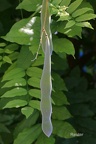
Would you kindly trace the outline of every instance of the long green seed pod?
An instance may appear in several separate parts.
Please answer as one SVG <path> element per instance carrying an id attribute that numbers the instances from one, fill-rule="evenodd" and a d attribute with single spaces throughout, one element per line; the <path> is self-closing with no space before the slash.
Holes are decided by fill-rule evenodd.
<path id="1" fill-rule="evenodd" d="M 40 83 L 41 93 L 41 101 L 40 105 L 42 116 L 42 129 L 45 134 L 45 135 L 49 137 L 51 134 L 53 129 L 51 121 L 52 108 L 51 101 L 52 82 L 51 79 L 51 56 L 53 48 L 52 41 L 52 36 L 50 28 L 50 18 L 51 18 L 49 14 L 49 5 L 48 0 L 43 0 L 41 14 L 41 38 L 42 48 L 45 55 L 44 62 L 43 72 L 42 75 Z"/>
<path id="2" fill-rule="evenodd" d="M 51 98 L 52 85 L 51 78 L 51 62 L 50 47 L 50 42 L 48 37 L 46 37 L 46 44 L 45 53 L 44 66 L 42 75 L 40 84 L 41 90 L 41 105 L 40 105 L 42 116 L 42 129 L 45 134 L 45 135 L 49 137 L 51 135 L 52 131 L 53 127 L 52 129 L 51 116 L 52 111 Z"/>

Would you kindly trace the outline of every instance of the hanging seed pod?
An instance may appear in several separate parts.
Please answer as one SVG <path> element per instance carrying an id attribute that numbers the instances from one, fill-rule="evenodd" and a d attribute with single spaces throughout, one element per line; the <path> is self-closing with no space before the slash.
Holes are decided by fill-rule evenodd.
<path id="1" fill-rule="evenodd" d="M 43 0 L 41 14 L 41 38 L 42 48 L 45 55 L 44 62 L 43 72 L 42 75 L 40 83 L 41 93 L 41 101 L 40 105 L 42 116 L 42 129 L 45 134 L 45 135 L 49 137 L 51 134 L 53 129 L 51 121 L 52 108 L 51 99 L 52 84 L 51 77 L 51 56 L 53 48 L 52 41 L 52 36 L 50 28 L 50 18 L 51 18 L 49 14 L 49 5 L 48 0 Z"/>
<path id="2" fill-rule="evenodd" d="M 51 77 L 51 62 L 50 47 L 50 43 L 48 37 L 46 37 L 46 42 L 45 55 L 44 64 L 43 71 L 40 84 L 41 90 L 41 105 L 40 105 L 42 116 L 42 129 L 46 136 L 47 134 L 48 138 L 51 134 L 52 132 L 53 127 L 52 129 L 51 116 L 52 112 L 51 97 L 52 86 Z"/>

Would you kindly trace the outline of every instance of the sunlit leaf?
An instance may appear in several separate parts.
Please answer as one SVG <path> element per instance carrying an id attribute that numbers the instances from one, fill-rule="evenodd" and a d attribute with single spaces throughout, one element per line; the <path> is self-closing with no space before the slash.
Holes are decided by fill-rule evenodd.
<path id="1" fill-rule="evenodd" d="M 68 6 L 71 2 L 71 0 L 66 0 L 68 1 L 65 0 L 61 0 L 63 1 L 59 4 L 62 5 Z"/>
<path id="2" fill-rule="evenodd" d="M 3 61 L 8 63 L 12 64 L 12 63 L 11 59 L 7 56 L 4 56 L 3 59 Z"/>
<path id="3" fill-rule="evenodd" d="M 65 29 L 68 28 L 73 27 L 71 26 L 75 25 L 75 21 L 74 20 L 70 20 L 69 23 L 68 21 L 65 27 Z"/>
<path id="4" fill-rule="evenodd" d="M 91 28 L 89 29 L 93 29 L 92 25 L 88 22 L 80 22 L 76 23 L 77 26 Z"/>
<path id="5" fill-rule="evenodd" d="M 0 47 L 5 47 L 6 45 L 6 43 L 0 43 Z"/>
<path id="6" fill-rule="evenodd" d="M 13 107 L 17 108 L 27 105 L 27 101 L 19 99 L 17 99 L 15 100 L 9 101 L 3 108 L 3 109 L 8 108 L 15 108 Z"/>
<path id="7" fill-rule="evenodd" d="M 35 77 L 31 77 L 33 78 L 29 78 L 28 83 L 29 85 L 37 88 L 40 88 L 40 79 L 39 79 Z"/>
<path id="8" fill-rule="evenodd" d="M 31 67 L 27 69 L 27 75 L 31 77 L 34 77 L 41 78 L 42 73 L 42 69 L 41 69 L 37 67 Z"/>
<path id="9" fill-rule="evenodd" d="M 29 91 L 29 95 L 33 96 L 31 97 L 39 98 L 40 100 L 41 95 L 41 91 L 37 89 L 30 89 Z"/>
<path id="10" fill-rule="evenodd" d="M 55 39 L 53 42 L 54 46 L 54 50 L 57 52 L 65 52 L 66 54 L 73 55 L 74 57 L 75 52 L 74 47 L 71 41 L 68 40 L 64 38 L 59 38 L 61 39 Z M 61 44 L 62 42 L 62 46 Z"/>
<path id="11" fill-rule="evenodd" d="M 87 13 L 85 14 L 80 16 L 75 19 L 77 22 L 86 21 L 90 20 L 91 19 L 95 19 L 96 18 L 96 14 Z"/>
<path id="12" fill-rule="evenodd" d="M 34 110 L 32 107 L 24 107 L 21 109 L 22 115 L 23 113 L 26 117 L 27 118 L 31 115 L 33 114 Z"/>
<path id="13" fill-rule="evenodd" d="M 40 18 L 36 17 L 30 18 L 32 17 L 24 19 L 23 19 L 14 24 L 11 29 L 7 34 L 6 36 L 2 36 L 2 38 L 6 40 L 11 42 L 15 42 L 19 44 L 24 45 L 24 44 L 27 45 L 32 45 L 30 44 L 34 42 L 34 45 L 35 43 L 37 47 L 39 44 L 39 40 L 40 34 L 39 36 L 40 24 Z M 36 43 L 37 41 L 37 45 Z"/>
<path id="14" fill-rule="evenodd" d="M 82 2 L 84 0 L 75 0 L 74 2 L 70 4 L 67 10 L 67 12 L 71 14 L 73 12 L 77 9 Z"/>
<path id="15" fill-rule="evenodd" d="M 4 74 L 2 82 L 3 81 L 10 80 L 23 77 L 25 76 L 25 71 L 21 68 L 15 68 L 9 71 Z"/>
<path id="16" fill-rule="evenodd" d="M 40 101 L 36 100 L 31 100 L 29 103 L 30 106 L 35 109 L 40 110 Z"/>
<path id="17" fill-rule="evenodd" d="M 2 87 L 3 88 L 7 87 L 11 87 L 16 86 L 17 87 L 18 86 L 22 87 L 20 86 L 25 86 L 26 84 L 26 80 L 23 78 L 16 78 L 18 79 L 13 79 L 5 83 Z"/>
<path id="18" fill-rule="evenodd" d="M 19 87 L 15 88 L 6 92 L 1 96 L 2 98 L 5 97 L 9 97 L 22 96 L 27 94 L 27 90 L 23 88 Z"/>
<path id="19" fill-rule="evenodd" d="M 89 11 L 93 11 L 92 10 L 91 8 L 84 7 L 86 8 L 77 9 L 72 15 L 72 17 L 76 17 L 81 15 Z"/>

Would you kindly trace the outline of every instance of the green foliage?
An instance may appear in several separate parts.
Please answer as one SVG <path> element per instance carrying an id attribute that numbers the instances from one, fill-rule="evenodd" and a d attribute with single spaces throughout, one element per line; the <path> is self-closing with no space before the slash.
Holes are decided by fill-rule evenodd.
<path id="1" fill-rule="evenodd" d="M 32 0 L 23 0 L 25 1 L 21 1 L 23 2 L 18 5 L 20 6 L 17 6 L 17 9 L 25 9 L 27 11 L 37 11 L 35 10 L 39 7 L 38 6 L 42 4 L 42 0 L 30 1 Z"/>
<path id="2" fill-rule="evenodd" d="M 54 139 L 51 135 L 50 139 L 48 138 L 43 134 L 41 134 L 36 142 L 36 144 L 43 143 L 41 144 L 46 144 L 44 143 L 49 144 L 51 143 L 52 144 L 56 143 L 55 142 L 55 137 Z"/>
<path id="3" fill-rule="evenodd" d="M 58 32 L 66 34 L 69 37 L 73 37 L 77 35 L 80 37 L 81 37 L 81 31 L 82 31 L 81 27 L 86 27 L 93 28 L 90 25 L 89 21 L 88 24 L 84 25 L 83 22 L 86 21 L 87 21 L 93 18 L 96 18 L 96 15 L 95 15 L 93 10 L 91 6 L 90 4 L 89 6 L 89 3 L 82 0 L 77 0 L 72 3 L 71 4 L 71 0 L 70 0 L 67 2 L 64 1 L 66 0 L 59 2 L 59 6 L 57 5 L 55 5 L 54 1 L 53 4 L 51 7 L 52 14 L 54 14 L 59 17 L 58 21 L 55 26 Z"/>
<path id="4" fill-rule="evenodd" d="M 55 134 L 60 137 L 65 138 L 69 138 L 73 137 L 70 132 L 74 133 L 75 135 L 76 133 L 76 132 L 72 126 L 67 122 L 55 120 L 53 122 L 54 131 L 53 129 L 53 134 Z"/>
<path id="5" fill-rule="evenodd" d="M 96 89 L 88 89 L 88 83 L 86 79 L 80 75 L 80 70 L 76 68 L 69 72 L 69 68 L 67 59 L 67 55 L 71 55 L 75 58 L 75 49 L 70 37 L 77 38 L 78 36 L 81 37 L 82 28 L 85 27 L 93 29 L 89 21 L 90 20 L 96 18 L 92 7 L 87 1 L 81 0 L 50 0 L 50 12 L 52 16 L 52 21 L 51 26 L 53 37 L 54 52 L 52 56 L 52 84 L 53 82 L 52 97 L 53 111 L 52 115 L 53 131 L 52 137 L 48 138 L 44 135 L 41 129 L 41 122 L 40 103 L 41 95 L 40 86 L 40 82 L 44 60 L 44 58 L 42 50 L 39 51 L 38 58 L 34 60 L 39 44 L 40 40 L 40 15 L 41 5 L 42 1 L 40 0 L 32 1 L 34 0 L 24 0 L 19 4 L 14 4 L 6 0 L 2 0 L 0 7 L 0 17 L 2 14 L 2 12 L 7 13 L 12 13 L 13 9 L 11 9 L 14 5 L 14 11 L 18 12 L 14 21 L 12 20 L 8 28 L 8 32 L 4 31 L 5 32 L 1 35 L 0 44 L 0 88 L 1 86 L 0 93 L 0 143 L 3 144 L 22 144 L 20 143 L 27 144 L 53 144 L 58 143 L 58 139 L 64 141 L 60 144 L 72 144 L 77 138 L 72 139 L 80 130 L 85 135 L 77 140 L 82 144 L 86 141 L 86 144 L 91 144 L 91 140 L 95 144 L 96 142 L 95 134 L 93 134 L 96 130 L 96 121 L 92 119 L 92 118 L 96 112 L 96 101 Z M 1 19 L 0 25 L 6 25 L 5 17 L 3 20 Z M 23 14 L 23 18 L 21 20 L 20 17 L 20 10 Z M 75 120 L 76 118 L 76 123 L 73 122 L 73 116 Z M 86 139 L 89 138 L 89 141 Z M 88 133 L 86 132 L 88 129 Z"/>
<path id="6" fill-rule="evenodd" d="M 75 52 L 73 44 L 70 41 L 64 38 L 64 39 L 57 39 L 55 38 L 55 40 L 53 41 L 53 44 L 54 44 L 54 51 L 57 52 L 57 53 L 60 52 L 61 54 L 63 52 L 67 54 L 70 54 L 74 56 Z M 62 43 L 62 47 L 60 45 Z M 63 48 L 62 48 L 63 47 Z"/>
<path id="7" fill-rule="evenodd" d="M 41 128 L 39 124 L 36 125 L 31 128 L 25 129 L 20 133 L 19 134 L 16 139 L 15 138 L 14 144 L 19 144 L 23 143 L 26 144 L 30 144 L 34 142 L 34 140 L 36 140 L 40 134 L 41 132 Z M 35 132 L 36 130 L 36 134 Z"/>

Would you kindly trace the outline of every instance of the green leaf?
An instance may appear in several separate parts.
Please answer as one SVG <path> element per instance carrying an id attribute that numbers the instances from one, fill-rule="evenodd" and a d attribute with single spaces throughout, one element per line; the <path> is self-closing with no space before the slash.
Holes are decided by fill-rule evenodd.
<path id="1" fill-rule="evenodd" d="M 30 12 L 33 11 L 35 11 L 38 7 L 39 6 L 41 5 L 42 1 L 43 0 L 38 0 L 34 1 L 30 0 L 23 0 L 16 9 L 23 9 Z"/>
<path id="2" fill-rule="evenodd" d="M 70 37 L 72 37 L 79 36 L 81 39 L 81 36 L 82 28 L 78 26 L 74 25 L 67 33 L 67 31 L 64 33 Z"/>
<path id="3" fill-rule="evenodd" d="M 68 40 L 64 38 L 59 38 L 61 39 L 54 39 L 53 44 L 54 44 L 54 48 L 55 52 L 58 52 L 56 53 L 61 52 L 65 52 L 67 54 L 74 56 L 75 52 L 74 47 L 71 41 Z M 62 44 L 62 45 L 61 46 L 61 44 Z"/>
<path id="4" fill-rule="evenodd" d="M 8 49 L 5 49 L 4 52 L 8 54 L 10 54 L 14 52 Z"/>
<path id="5" fill-rule="evenodd" d="M 26 69 L 30 66 L 32 62 L 31 61 L 33 57 L 33 55 L 31 51 L 30 51 L 28 46 L 23 46 L 22 45 L 21 50 L 19 54 L 17 62 L 17 66 L 21 68 Z"/>
<path id="6" fill-rule="evenodd" d="M 41 78 L 42 73 L 42 69 L 41 69 L 37 67 L 32 67 L 28 68 L 26 72 L 28 76 L 32 77 Z"/>
<path id="7" fill-rule="evenodd" d="M 37 89 L 30 89 L 29 91 L 29 95 L 31 95 L 33 97 L 40 99 L 41 95 L 41 91 Z"/>
<path id="8" fill-rule="evenodd" d="M 53 0 L 52 3 L 54 5 L 59 5 L 60 4 L 62 0 L 54 0 L 56 1 Z"/>
<path id="9" fill-rule="evenodd" d="M 86 7 L 85 8 L 77 9 L 72 15 L 72 17 L 82 16 L 80 15 L 84 14 L 89 11 L 94 11 L 90 8 Z"/>
<path id="10" fill-rule="evenodd" d="M 39 124 L 36 125 L 30 128 L 22 130 L 24 131 L 20 133 L 19 134 L 16 139 L 15 138 L 14 144 L 22 144 L 20 143 L 25 144 L 31 144 L 37 139 L 41 132 L 41 125 Z"/>
<path id="11" fill-rule="evenodd" d="M 20 29 L 24 27 L 30 20 L 30 18 L 26 18 L 28 19 L 23 19 L 18 22 L 14 24 L 8 34 L 7 32 L 7 35 L 2 37 L 4 39 L 11 42 L 15 42 L 19 44 L 29 44 L 30 39 L 30 35 L 27 35 L 27 34 L 20 31 Z"/>
<path id="12" fill-rule="evenodd" d="M 34 110 L 32 107 L 24 107 L 21 109 L 22 115 L 23 113 L 26 117 L 27 118 L 31 115 L 33 114 Z"/>
<path id="13" fill-rule="evenodd" d="M 81 117 L 81 118 L 78 119 L 77 117 L 77 124 L 79 124 L 81 126 L 86 128 L 87 129 L 89 130 L 87 131 L 91 131 L 96 132 L 96 121 L 90 117 L 86 117 L 86 118 Z"/>
<path id="14" fill-rule="evenodd" d="M 67 91 L 66 85 L 65 84 L 63 80 L 57 73 L 53 73 L 52 75 L 53 81 L 53 89 L 56 90 L 62 90 Z"/>
<path id="15" fill-rule="evenodd" d="M 15 68 L 11 70 L 7 72 L 7 70 L 3 77 L 2 81 L 10 80 L 18 78 L 21 78 L 25 76 L 25 71 L 21 68 Z"/>
<path id="16" fill-rule="evenodd" d="M 52 118 L 55 119 L 61 120 L 65 120 L 71 117 L 72 117 L 70 113 L 69 112 L 66 107 L 62 106 L 61 107 L 53 106 L 52 114 Z"/>
<path id="17" fill-rule="evenodd" d="M 27 118 L 25 118 L 17 124 L 16 128 L 15 126 L 14 136 L 17 137 L 17 135 L 21 132 L 26 128 L 30 128 L 32 126 L 36 123 L 37 119 L 39 116 L 39 112 L 35 110 L 32 115 L 29 115 L 31 116 L 26 119 Z"/>
<path id="18" fill-rule="evenodd" d="M 13 116 L 12 114 L 8 115 L 9 114 L 0 114 L 0 117 L 2 117 L 2 119 L 0 119 L 1 124 L 2 123 L 6 121 L 8 122 L 8 121 L 12 120 Z"/>
<path id="19" fill-rule="evenodd" d="M 1 98 L 5 97 L 9 97 L 22 96 L 27 94 L 27 90 L 23 88 L 19 87 L 15 88 L 4 93 L 1 97 Z"/>
<path id="20" fill-rule="evenodd" d="M 40 88 L 40 79 L 35 77 L 31 77 L 33 78 L 29 78 L 28 83 L 29 85 L 37 88 Z"/>
<path id="21" fill-rule="evenodd" d="M 77 88 L 81 80 L 81 79 L 82 78 L 78 77 L 72 76 L 74 77 L 66 77 L 65 79 L 66 85 L 68 89 L 72 89 L 76 87 Z M 73 84 L 73 82 L 74 82 L 74 83 Z"/>
<path id="22" fill-rule="evenodd" d="M 3 62 L 0 62 L 0 68 L 2 66 Z"/>
<path id="23" fill-rule="evenodd" d="M 65 0 L 61 0 L 63 1 L 59 4 L 62 5 L 68 6 L 71 2 L 71 0 L 66 0 L 68 1 Z"/>
<path id="24" fill-rule="evenodd" d="M 77 22 L 86 21 L 96 18 L 96 14 L 87 13 L 85 14 L 80 16 L 75 19 Z"/>
<path id="25" fill-rule="evenodd" d="M 35 144 L 55 144 L 55 137 L 54 139 L 51 135 L 50 137 L 51 138 L 49 138 L 42 133 L 38 138 Z"/>
<path id="26" fill-rule="evenodd" d="M 31 106 L 31 107 L 40 111 L 40 101 L 36 100 L 32 100 L 29 102 L 29 106 Z"/>
<path id="27" fill-rule="evenodd" d="M 0 43 L 0 47 L 5 47 L 6 45 L 6 43 Z"/>
<path id="28" fill-rule="evenodd" d="M 13 107 L 17 108 L 27 105 L 27 101 L 19 99 L 15 99 L 17 100 L 12 100 L 7 103 L 3 108 L 3 109 L 8 108 L 13 108 Z"/>
<path id="29" fill-rule="evenodd" d="M 57 91 L 53 92 L 52 93 L 52 98 L 54 102 L 57 106 L 68 105 L 69 105 L 69 103 L 66 96 L 65 95 L 62 91 L 55 90 Z"/>
<path id="30" fill-rule="evenodd" d="M 8 63 L 12 64 L 12 62 L 10 58 L 8 57 L 10 56 L 4 56 L 3 59 L 3 61 Z"/>
<path id="31" fill-rule="evenodd" d="M 66 71 L 67 67 L 68 68 L 67 58 L 66 60 L 66 54 L 64 53 L 58 53 L 58 55 L 52 55 L 52 69 L 55 70 L 59 70 L 57 69 L 64 71 L 62 72 Z M 64 65 L 62 68 L 61 65 Z"/>
<path id="32" fill-rule="evenodd" d="M 14 99 L 15 98 L 1 98 L 0 101 L 0 109 L 4 109 L 3 108 L 6 104 Z M 2 90 L 4 91 L 5 90 L 6 92 L 6 89 Z M 2 91 L 1 92 L 2 94 Z M 4 93 L 4 92 L 3 91 L 3 93 Z"/>
<path id="33" fill-rule="evenodd" d="M 0 56 L 0 60 L 2 60 L 2 56 Z"/>
<path id="34" fill-rule="evenodd" d="M 33 67 L 43 65 L 44 61 L 44 60 L 43 56 L 39 56 L 36 60 L 36 61 L 33 62 L 32 66 L 35 66 Z"/>
<path id="35" fill-rule="evenodd" d="M 68 21 L 65 27 L 65 29 L 68 28 L 73 27 L 71 26 L 75 25 L 75 21 L 73 20 L 69 20 L 71 21 Z"/>
<path id="36" fill-rule="evenodd" d="M 6 133 L 10 133 L 10 132 L 6 126 L 2 123 L 0 123 L 0 133 L 5 132 Z"/>
<path id="37" fill-rule="evenodd" d="M 4 49 L 0 48 L 0 54 L 4 52 Z"/>
<path id="38" fill-rule="evenodd" d="M 6 36 L 2 36 L 2 38 L 6 40 L 11 42 L 15 42 L 22 45 L 31 45 L 32 42 L 33 45 L 35 44 L 37 47 L 39 44 L 40 34 L 39 30 L 40 32 L 40 18 L 38 17 L 35 17 L 31 18 L 23 19 L 14 24 L 11 29 L 7 34 Z M 33 42 L 35 43 L 33 44 Z"/>
<path id="39" fill-rule="evenodd" d="M 77 25 L 77 26 L 91 28 L 89 29 L 93 29 L 92 25 L 88 22 L 80 22 L 75 24 Z"/>
<path id="40" fill-rule="evenodd" d="M 76 134 L 76 132 L 74 128 L 71 126 L 73 125 L 71 125 L 67 122 L 62 121 L 58 120 L 53 120 L 52 124 L 53 123 L 54 130 L 53 128 L 53 134 L 55 134 L 60 137 L 65 138 L 71 138 L 74 137 L 70 134 L 72 133 Z"/>
<path id="41" fill-rule="evenodd" d="M 17 86 L 15 87 L 20 86 L 25 86 L 26 84 L 26 80 L 23 78 L 16 78 L 18 79 L 14 79 L 7 82 L 2 86 L 2 88 L 9 87 L 10 87 Z"/>
<path id="42" fill-rule="evenodd" d="M 67 10 L 67 12 L 71 14 L 73 12 L 79 7 L 83 0 L 75 0 L 74 2 L 70 4 Z"/>
<path id="43" fill-rule="evenodd" d="M 74 105 L 70 105 L 70 110 L 73 115 L 77 116 L 86 117 L 90 117 L 94 115 L 94 113 L 87 104 L 72 104 Z"/>
<path id="44" fill-rule="evenodd" d="M 19 48 L 19 45 L 15 44 L 10 44 L 6 46 L 4 50 L 5 53 L 11 54 L 12 53 Z"/>
<path id="45" fill-rule="evenodd" d="M 15 52 L 11 54 L 10 53 L 9 57 L 11 60 L 12 61 L 17 60 L 19 53 L 20 52 Z"/>

